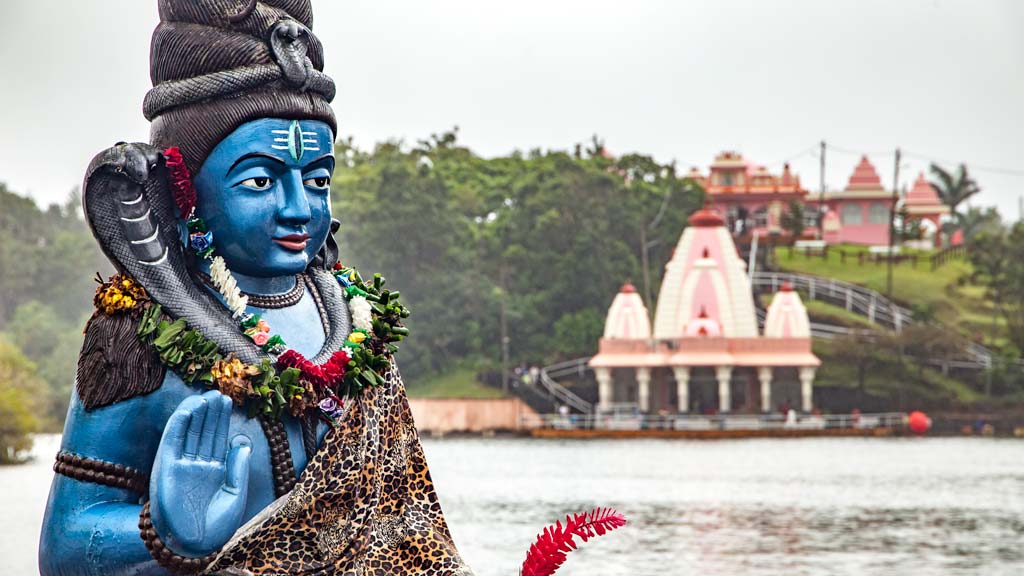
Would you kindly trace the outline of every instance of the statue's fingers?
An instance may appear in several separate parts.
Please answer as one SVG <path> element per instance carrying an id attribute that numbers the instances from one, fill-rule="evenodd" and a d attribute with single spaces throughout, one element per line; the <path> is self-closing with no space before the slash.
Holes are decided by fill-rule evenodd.
<path id="1" fill-rule="evenodd" d="M 216 435 L 220 419 L 222 404 L 219 397 L 209 397 L 206 393 L 204 396 L 207 404 L 206 415 L 199 441 L 197 455 L 200 460 L 212 460 L 214 455 Z"/>
<path id="2" fill-rule="evenodd" d="M 179 407 L 175 411 L 168 420 L 164 430 L 162 442 L 161 443 L 169 453 L 172 458 L 177 459 L 181 458 L 183 450 L 186 434 L 189 427 L 192 413 L 191 410 Z"/>
<path id="3" fill-rule="evenodd" d="M 231 444 L 232 447 L 227 456 L 227 471 L 225 479 L 225 488 L 233 494 L 237 494 L 248 486 L 249 468 L 249 461 L 252 449 L 251 440 L 247 437 L 243 435 L 238 435 L 233 438 Z"/>
<path id="4" fill-rule="evenodd" d="M 184 446 L 183 457 L 194 459 L 198 456 L 198 450 L 207 411 L 207 402 L 205 398 L 200 398 L 200 403 L 192 412 L 191 418 Z"/>
<path id="5" fill-rule="evenodd" d="M 222 396 L 219 400 L 221 404 L 221 409 L 215 436 L 213 450 L 213 459 L 220 462 L 225 461 L 228 448 L 228 435 L 230 424 L 230 418 L 232 410 L 232 402 L 230 398 L 226 396 Z"/>

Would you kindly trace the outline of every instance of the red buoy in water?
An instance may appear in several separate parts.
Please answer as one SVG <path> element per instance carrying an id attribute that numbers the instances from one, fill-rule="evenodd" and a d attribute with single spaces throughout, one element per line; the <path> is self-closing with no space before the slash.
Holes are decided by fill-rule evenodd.
<path id="1" fill-rule="evenodd" d="M 922 435 L 928 432 L 932 423 L 930 418 L 924 413 L 920 411 L 912 411 L 908 417 L 908 426 L 911 431 L 916 434 Z"/>

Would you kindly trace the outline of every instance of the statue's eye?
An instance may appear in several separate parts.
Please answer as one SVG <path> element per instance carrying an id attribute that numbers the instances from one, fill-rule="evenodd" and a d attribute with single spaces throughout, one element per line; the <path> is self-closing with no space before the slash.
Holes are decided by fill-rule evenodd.
<path id="1" fill-rule="evenodd" d="M 255 177 L 242 181 L 241 185 L 257 190 L 265 190 L 271 187 L 273 180 L 267 177 Z"/>
<path id="2" fill-rule="evenodd" d="M 327 188 L 330 183 L 330 178 L 325 176 L 323 177 L 315 177 L 304 180 L 304 185 L 309 187 L 318 188 Z"/>

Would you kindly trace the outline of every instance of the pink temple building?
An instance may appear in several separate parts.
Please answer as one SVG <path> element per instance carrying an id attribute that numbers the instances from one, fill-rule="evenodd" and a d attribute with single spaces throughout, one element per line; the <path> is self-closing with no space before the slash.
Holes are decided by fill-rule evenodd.
<path id="1" fill-rule="evenodd" d="M 842 191 L 828 193 L 825 197 L 825 204 L 828 210 L 822 224 L 823 238 L 827 243 L 834 244 L 889 245 L 891 211 L 894 201 L 892 192 L 885 189 L 875 168 L 866 156 L 862 156 L 846 186 Z"/>
<path id="2" fill-rule="evenodd" d="M 726 228 L 733 234 L 744 235 L 787 234 L 782 225 L 783 216 L 790 208 L 790 203 L 795 200 L 804 205 L 804 236 L 818 237 L 818 213 L 824 208 L 821 224 L 821 239 L 831 244 L 852 244 L 872 246 L 889 246 L 889 226 L 894 199 L 892 191 L 886 189 L 875 167 L 866 156 L 862 156 L 843 190 L 828 192 L 823 196 L 810 192 L 802 186 L 798 175 L 792 173 L 787 163 L 780 174 L 773 174 L 765 167 L 748 162 L 737 152 L 726 151 L 717 155 L 706 176 L 694 167 L 687 175 L 705 188 L 708 206 L 724 216 Z M 933 223 L 938 228 L 941 218 L 949 212 L 922 174 L 903 202 L 910 215 Z"/>
<path id="3" fill-rule="evenodd" d="M 719 154 L 711 165 L 709 175 L 705 177 L 694 167 L 687 176 L 700 183 L 705 189 L 709 206 L 724 216 L 729 230 L 734 233 L 748 233 L 765 234 L 782 232 L 782 216 L 793 199 L 803 203 L 809 192 L 801 186 L 799 177 L 791 173 L 788 163 L 779 175 L 770 173 L 767 168 L 747 162 L 738 152 L 727 151 Z M 808 218 L 808 226 L 817 226 L 814 218 Z"/>
<path id="4" fill-rule="evenodd" d="M 723 218 L 706 208 L 693 214 L 677 245 L 662 282 L 653 327 L 641 297 L 630 284 L 624 285 L 609 309 L 599 351 L 590 361 L 599 386 L 599 410 L 607 411 L 619 403 L 635 403 L 642 412 L 687 412 L 692 410 L 726 412 L 768 412 L 777 407 L 791 406 L 809 412 L 812 408 L 812 386 L 819 359 L 811 352 L 811 335 L 807 313 L 797 293 L 785 287 L 773 299 L 767 313 L 764 334 L 759 333 L 752 286 Z"/>
<path id="5" fill-rule="evenodd" d="M 924 220 L 933 224 L 935 228 L 935 242 L 937 246 L 941 244 L 942 235 L 938 233 L 941 229 L 941 218 L 950 213 L 949 207 L 941 202 L 935 189 L 925 178 L 924 173 L 920 173 L 910 191 L 903 202 L 903 206 L 910 217 Z"/>

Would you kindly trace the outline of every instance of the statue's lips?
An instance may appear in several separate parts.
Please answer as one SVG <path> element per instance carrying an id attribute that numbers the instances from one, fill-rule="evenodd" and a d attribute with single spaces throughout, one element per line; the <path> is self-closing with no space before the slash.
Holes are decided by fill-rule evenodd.
<path id="1" fill-rule="evenodd" d="M 303 251 L 307 246 L 308 241 L 310 237 L 308 234 L 292 234 L 290 235 L 273 238 L 274 241 L 286 249 L 293 251 Z"/>

